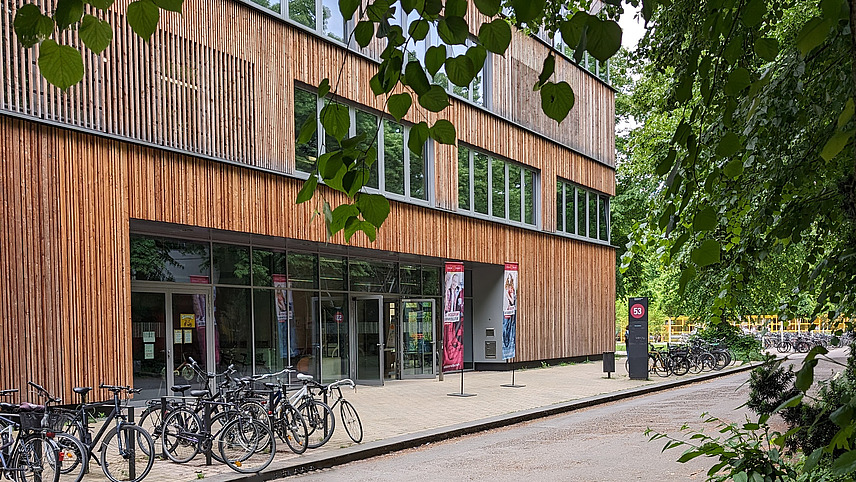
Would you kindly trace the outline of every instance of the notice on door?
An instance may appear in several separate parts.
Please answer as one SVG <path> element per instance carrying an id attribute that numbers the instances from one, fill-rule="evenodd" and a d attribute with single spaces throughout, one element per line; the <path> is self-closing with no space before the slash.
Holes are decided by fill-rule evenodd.
<path id="1" fill-rule="evenodd" d="M 184 333 L 183 338 L 183 342 L 186 344 L 192 343 L 192 337 L 193 331 L 191 330 L 183 330 Z"/>
<path id="2" fill-rule="evenodd" d="M 182 332 L 181 330 L 175 330 L 173 333 L 173 342 L 175 345 L 179 345 L 183 343 L 183 339 Z"/>
<path id="3" fill-rule="evenodd" d="M 154 344 L 150 344 L 146 343 L 148 344 L 144 344 L 144 359 L 154 359 Z"/>
<path id="4" fill-rule="evenodd" d="M 153 331 L 143 331 L 142 334 L 143 342 L 146 343 L 154 343 L 155 341 L 155 332 Z"/>
<path id="5" fill-rule="evenodd" d="M 180 324 L 181 328 L 196 328 L 196 318 L 195 314 L 180 314 Z"/>

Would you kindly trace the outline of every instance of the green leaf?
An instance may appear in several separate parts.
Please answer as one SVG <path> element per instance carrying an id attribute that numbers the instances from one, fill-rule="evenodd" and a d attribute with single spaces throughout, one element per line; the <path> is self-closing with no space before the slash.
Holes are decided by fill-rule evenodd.
<path id="1" fill-rule="evenodd" d="M 318 98 L 325 98 L 330 91 L 330 82 L 328 78 L 324 78 L 319 84 L 317 91 Z"/>
<path id="2" fill-rule="evenodd" d="M 107 21 L 103 21 L 91 15 L 88 14 L 83 17 L 79 31 L 80 38 L 87 47 L 96 54 L 100 54 L 108 47 L 112 40 L 113 33 L 110 25 Z"/>
<path id="3" fill-rule="evenodd" d="M 747 69 L 739 67 L 732 70 L 728 75 L 728 79 L 724 88 L 724 92 L 728 95 L 732 96 L 738 94 L 750 85 L 751 83 L 750 75 Z"/>
<path id="4" fill-rule="evenodd" d="M 741 471 L 733 476 L 733 482 L 748 482 L 748 475 L 745 471 Z"/>
<path id="5" fill-rule="evenodd" d="M 753 27 L 759 24 L 762 20 L 767 10 L 766 5 L 764 0 L 751 0 L 744 6 L 740 21 L 747 27 Z"/>
<path id="6" fill-rule="evenodd" d="M 349 218 L 357 218 L 359 215 L 359 211 L 357 207 L 351 204 L 343 204 L 332 210 L 331 217 L 331 221 L 329 227 L 330 231 L 334 234 L 343 229 L 344 229 L 345 225 Z"/>
<path id="7" fill-rule="evenodd" d="M 543 112 L 550 118 L 560 123 L 566 118 L 574 104 L 575 99 L 573 90 L 567 82 L 563 81 L 557 83 L 549 82 L 543 85 L 540 91 L 541 97 L 541 104 Z"/>
<path id="8" fill-rule="evenodd" d="M 34 4 L 26 4 L 17 9 L 13 23 L 14 29 L 19 42 L 25 47 L 31 47 L 43 40 L 52 33 L 54 26 L 54 20 L 43 14 L 38 6 Z"/>
<path id="9" fill-rule="evenodd" d="M 358 22 L 354 29 L 354 37 L 360 47 L 364 48 L 369 45 L 374 34 L 374 22 L 363 20 Z"/>
<path id="10" fill-rule="evenodd" d="M 474 66 L 471 59 L 465 55 L 461 55 L 456 57 L 447 58 L 445 64 L 445 71 L 449 80 L 456 85 L 463 87 L 467 87 L 473 80 L 476 74 Z"/>
<path id="11" fill-rule="evenodd" d="M 360 0 L 339 0 L 338 4 L 340 12 L 344 19 L 348 20 L 352 19 L 356 11 L 360 5 Z"/>
<path id="12" fill-rule="evenodd" d="M 178 13 L 181 13 L 184 0 L 154 0 L 155 4 L 162 9 Z"/>
<path id="13" fill-rule="evenodd" d="M 432 85 L 428 91 L 418 97 L 419 104 L 426 109 L 432 112 L 440 112 L 450 104 L 447 92 L 443 88 L 438 85 Z"/>
<path id="14" fill-rule="evenodd" d="M 326 182 L 344 176 L 346 168 L 345 167 L 343 157 L 341 151 L 333 151 L 331 150 L 325 154 L 331 154 L 323 164 L 323 170 L 320 161 L 319 164 L 319 171 L 322 175 L 322 179 Z"/>
<path id="15" fill-rule="evenodd" d="M 57 26 L 61 30 L 65 30 L 70 26 L 80 21 L 83 15 L 83 0 L 59 0 L 56 5 L 54 16 Z"/>
<path id="16" fill-rule="evenodd" d="M 853 412 L 853 408 L 847 405 L 843 405 L 830 414 L 829 419 L 834 423 L 840 427 L 844 427 L 848 425 L 852 422 Z"/>
<path id="17" fill-rule="evenodd" d="M 430 136 L 441 144 L 451 145 L 455 145 L 457 136 L 455 127 L 450 121 L 443 119 L 439 119 L 430 129 Z"/>
<path id="18" fill-rule="evenodd" d="M 296 201 L 299 204 L 307 201 L 311 199 L 316 189 L 317 185 L 317 176 L 311 175 L 304 183 L 302 187 L 298 193 Z"/>
<path id="19" fill-rule="evenodd" d="M 856 470 L 856 450 L 850 450 L 834 460 L 831 467 L 833 474 L 842 476 L 850 474 Z"/>
<path id="20" fill-rule="evenodd" d="M 424 40 L 427 36 L 430 30 L 429 22 L 421 18 L 409 24 L 408 32 L 414 41 Z"/>
<path id="21" fill-rule="evenodd" d="M 487 55 L 487 50 L 481 45 L 473 45 L 467 49 L 465 55 L 470 58 L 473 64 L 476 73 L 480 72 L 484 67 Z"/>
<path id="22" fill-rule="evenodd" d="M 850 120 L 854 115 L 854 99 L 855 98 L 851 97 L 846 100 L 845 106 L 838 118 L 837 122 L 837 126 L 839 129 L 845 126 Z"/>
<path id="23" fill-rule="evenodd" d="M 743 159 L 738 157 L 730 160 L 723 169 L 723 173 L 730 178 L 734 179 L 738 177 L 742 174 L 744 168 L 744 164 Z"/>
<path id="24" fill-rule="evenodd" d="M 374 22 L 380 22 L 386 18 L 388 13 L 390 9 L 390 3 L 386 0 L 376 0 L 367 6 L 365 12 L 368 19 Z"/>
<path id="25" fill-rule="evenodd" d="M 423 155 L 424 144 L 429 137 L 430 133 L 429 127 L 425 121 L 423 121 L 416 124 L 410 128 L 408 139 L 408 147 L 410 151 L 421 156 Z"/>
<path id="26" fill-rule="evenodd" d="M 728 131 L 723 136 L 717 146 L 716 151 L 717 156 L 727 158 L 732 156 L 742 148 L 740 139 L 734 132 Z"/>
<path id="27" fill-rule="evenodd" d="M 512 36 L 511 28 L 507 21 L 503 19 L 496 19 L 490 22 L 483 23 L 479 29 L 478 37 L 483 46 L 488 50 L 499 55 L 504 55 L 510 44 Z"/>
<path id="28" fill-rule="evenodd" d="M 496 15 L 500 12 L 501 6 L 501 0 L 474 0 L 474 3 L 477 9 L 484 15 L 488 17 L 492 17 Z"/>
<path id="29" fill-rule="evenodd" d="M 80 51 L 72 47 L 64 45 L 59 45 L 51 39 L 46 39 L 40 44 L 38 64 L 41 74 L 48 82 L 57 87 L 64 90 L 82 80 L 84 72 L 84 68 L 82 58 Z"/>
<path id="30" fill-rule="evenodd" d="M 376 227 L 380 227 L 389 215 L 390 211 L 390 205 L 388 200 L 383 195 L 375 194 L 360 193 L 355 200 L 355 204 L 360 211 L 364 219 Z"/>
<path id="31" fill-rule="evenodd" d="M 391 95 L 388 100 L 388 108 L 390 113 L 396 120 L 400 121 L 408 112 L 412 104 L 412 99 L 409 93 L 404 93 Z"/>
<path id="32" fill-rule="evenodd" d="M 430 89 L 430 83 L 419 61 L 413 60 L 406 65 L 405 70 L 404 80 L 408 86 L 410 86 L 417 95 L 421 95 Z"/>
<path id="33" fill-rule="evenodd" d="M 87 0 L 87 3 L 93 7 L 102 10 L 107 10 L 114 2 L 114 0 Z"/>
<path id="34" fill-rule="evenodd" d="M 794 385 L 799 391 L 806 392 L 810 388 L 813 382 L 813 370 L 817 363 L 817 359 L 802 363 L 803 365 L 797 373 Z"/>
<path id="35" fill-rule="evenodd" d="M 569 20 L 562 21 L 559 26 L 562 39 L 566 44 L 575 49 L 578 45 L 587 26 L 589 14 L 584 11 L 580 10 Z"/>
<path id="36" fill-rule="evenodd" d="M 703 454 L 704 452 L 695 449 L 691 449 L 686 452 L 685 451 L 677 461 L 681 463 L 685 463 Z"/>
<path id="37" fill-rule="evenodd" d="M 686 74 L 680 76 L 680 79 L 675 88 L 675 100 L 681 103 L 686 102 L 692 98 L 693 76 L 688 73 L 684 73 Z"/>
<path id="38" fill-rule="evenodd" d="M 693 219 L 693 228 L 695 232 L 709 231 L 714 230 L 718 223 L 717 215 L 713 207 L 708 206 L 696 214 Z"/>
<path id="39" fill-rule="evenodd" d="M 810 51 L 824 42 L 832 26 L 832 20 L 816 17 L 807 22 L 800 31 L 796 38 L 796 45 L 803 56 L 807 55 Z"/>
<path id="40" fill-rule="evenodd" d="M 431 20 L 436 19 L 442 9 L 443 5 L 442 0 L 424 0 L 424 9 L 422 12 L 422 17 Z"/>
<path id="41" fill-rule="evenodd" d="M 779 44 L 777 39 L 773 38 L 760 38 L 755 41 L 754 48 L 754 52 L 762 59 L 766 61 L 771 61 L 775 60 L 779 52 Z"/>
<path id="42" fill-rule="evenodd" d="M 446 51 L 446 45 L 439 45 L 437 46 L 433 46 L 428 48 L 425 55 L 425 65 L 428 72 L 431 76 L 434 76 L 444 64 L 447 56 Z"/>
<path id="43" fill-rule="evenodd" d="M 350 242 L 351 239 L 356 232 L 360 231 L 364 232 L 370 241 L 373 242 L 376 238 L 376 227 L 365 221 L 360 221 L 356 220 L 352 223 L 349 221 L 345 228 L 344 233 L 346 241 Z"/>
<path id="44" fill-rule="evenodd" d="M 317 120 L 315 114 L 307 117 L 301 126 L 297 139 L 297 144 L 300 145 L 308 143 L 311 140 L 317 129 Z"/>
<path id="45" fill-rule="evenodd" d="M 604 62 L 618 52 L 621 45 L 622 31 L 618 23 L 612 20 L 603 20 L 594 16 L 590 16 L 587 23 L 586 38 L 586 50 L 599 61 Z"/>
<path id="46" fill-rule="evenodd" d="M 145 40 L 149 40 L 157 28 L 159 20 L 159 8 L 150 0 L 135 0 L 128 5 L 127 12 L 127 20 L 132 29 L 137 35 Z"/>
<path id="47" fill-rule="evenodd" d="M 711 239 L 706 240 L 699 246 L 692 251 L 691 256 L 692 261 L 696 263 L 700 267 L 704 267 L 710 265 L 715 264 L 720 262 L 720 244 L 718 241 Z"/>
<path id="48" fill-rule="evenodd" d="M 544 14 L 546 0 L 511 0 L 511 5 L 518 23 L 527 23 L 538 18 Z"/>
<path id="49" fill-rule="evenodd" d="M 820 460 L 823 453 L 823 448 L 817 448 L 805 459 L 805 463 L 803 469 L 804 473 L 811 473 L 817 465 Z"/>
<path id="50" fill-rule="evenodd" d="M 469 33 L 466 21 L 461 17 L 444 17 L 439 20 L 437 24 L 437 32 L 442 41 L 449 45 L 461 45 L 465 44 Z"/>
<path id="51" fill-rule="evenodd" d="M 674 164 L 676 157 L 676 152 L 674 149 L 670 149 L 665 158 L 655 167 L 655 171 L 658 176 L 663 176 L 669 172 Z"/>
<path id="52" fill-rule="evenodd" d="M 324 128 L 326 133 L 333 136 L 337 140 L 341 141 L 348 133 L 350 125 L 350 117 L 348 107 L 344 105 L 330 102 L 326 104 L 322 109 L 320 115 L 321 124 Z"/>
<path id="53" fill-rule="evenodd" d="M 824 160 L 829 161 L 836 157 L 847 144 L 856 131 L 856 130 L 850 130 L 846 131 L 840 131 L 835 133 L 826 143 L 821 151 L 820 155 Z"/>
<path id="54" fill-rule="evenodd" d="M 467 10 L 467 0 L 447 0 L 445 7 L 445 17 L 465 17 Z"/>
<path id="55" fill-rule="evenodd" d="M 681 271 L 679 282 L 679 287 L 678 294 L 684 294 L 687 283 L 693 279 L 696 275 L 696 269 L 691 266 Z"/>
<path id="56" fill-rule="evenodd" d="M 533 90 L 539 90 L 549 79 L 555 71 L 555 56 L 551 53 L 543 60 L 542 70 L 536 83 Z"/>

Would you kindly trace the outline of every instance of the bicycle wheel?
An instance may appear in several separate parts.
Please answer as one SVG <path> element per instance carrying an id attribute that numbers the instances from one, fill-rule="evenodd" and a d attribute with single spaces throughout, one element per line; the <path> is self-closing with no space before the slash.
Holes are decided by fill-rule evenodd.
<path id="1" fill-rule="evenodd" d="M 22 440 L 13 454 L 9 467 L 15 471 L 15 481 L 20 482 L 55 482 L 59 480 L 60 472 L 58 464 L 59 456 L 59 448 L 57 444 L 39 434 L 33 434 Z"/>
<path id="2" fill-rule="evenodd" d="M 302 401 L 298 410 L 305 420 L 308 428 L 308 440 L 307 444 L 308 448 L 317 448 L 323 446 L 331 437 L 335 428 L 335 420 L 333 412 L 331 408 L 323 402 L 312 399 Z"/>
<path id="3" fill-rule="evenodd" d="M 274 436 L 268 425 L 257 420 L 245 417 L 240 417 L 228 423 L 218 435 L 218 443 L 220 455 L 228 466 L 239 473 L 256 473 L 267 467 L 274 458 L 276 451 L 276 444 Z"/>
<path id="4" fill-rule="evenodd" d="M 340 409 L 341 421 L 349 437 L 356 443 L 360 443 L 363 437 L 363 432 L 361 422 L 356 410 L 351 403 L 346 400 L 342 399 Z"/>
<path id="5" fill-rule="evenodd" d="M 682 376 L 688 373 L 690 368 L 690 364 L 686 357 L 681 355 L 673 356 L 671 364 L 672 372 L 677 376 Z"/>
<path id="6" fill-rule="evenodd" d="M 165 418 L 162 428 L 161 441 L 162 449 L 169 459 L 177 463 L 185 463 L 193 459 L 199 452 L 199 442 L 202 431 L 202 421 L 192 410 L 182 408 L 173 411 Z"/>
<path id="7" fill-rule="evenodd" d="M 702 370 L 702 365 L 700 360 L 702 355 L 695 355 L 687 358 L 690 364 L 689 372 L 693 374 L 699 374 Z"/>
<path id="8" fill-rule="evenodd" d="M 58 446 L 60 455 L 59 460 L 60 472 L 63 480 L 71 480 L 78 482 L 82 480 L 85 472 L 86 464 L 86 456 L 87 450 L 81 441 L 76 437 L 67 433 L 57 432 L 54 437 L 54 441 Z"/>
<path id="9" fill-rule="evenodd" d="M 716 366 L 716 359 L 713 354 L 709 353 L 705 353 L 700 356 L 700 363 L 702 370 L 706 372 L 713 370 Z"/>
<path id="10" fill-rule="evenodd" d="M 274 424 L 277 434 L 295 454 L 302 454 L 308 449 L 308 427 L 305 418 L 291 405 L 279 408 L 277 416 L 274 420 Z"/>
<path id="11" fill-rule="evenodd" d="M 660 356 L 654 357 L 653 370 L 656 374 L 661 377 L 668 377 L 672 372 L 669 360 Z"/>
<path id="12" fill-rule="evenodd" d="M 101 463 L 104 474 L 113 482 L 135 482 L 144 479 L 151 469 L 154 459 L 154 445 L 150 435 L 140 427 L 132 424 L 122 424 L 120 429 L 115 428 L 108 432 L 101 446 Z"/>
<path id="13" fill-rule="evenodd" d="M 781 341 L 776 347 L 777 351 L 780 353 L 785 353 L 790 351 L 791 347 L 790 343 L 786 341 Z"/>
<path id="14" fill-rule="evenodd" d="M 138 425 L 151 436 L 152 440 L 156 447 L 160 446 L 161 428 L 162 422 L 161 418 L 162 410 L 160 403 L 149 407 L 141 414 Z M 144 443 L 139 447 L 144 448 Z"/>

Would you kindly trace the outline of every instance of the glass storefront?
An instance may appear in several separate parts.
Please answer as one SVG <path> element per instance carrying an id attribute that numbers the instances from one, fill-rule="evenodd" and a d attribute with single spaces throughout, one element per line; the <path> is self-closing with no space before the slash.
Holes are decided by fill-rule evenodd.
<path id="1" fill-rule="evenodd" d="M 133 346 L 135 385 L 146 388 L 148 396 L 166 395 L 167 383 L 197 383 L 186 361 L 191 357 L 207 369 L 221 373 L 231 364 L 243 375 L 278 372 L 289 365 L 327 382 L 349 377 L 365 381 L 435 375 L 437 369 L 434 350 L 436 316 L 433 299 L 440 296 L 441 266 L 409 262 L 383 261 L 369 258 L 246 245 L 215 241 L 200 241 L 131 234 L 131 254 Z"/>

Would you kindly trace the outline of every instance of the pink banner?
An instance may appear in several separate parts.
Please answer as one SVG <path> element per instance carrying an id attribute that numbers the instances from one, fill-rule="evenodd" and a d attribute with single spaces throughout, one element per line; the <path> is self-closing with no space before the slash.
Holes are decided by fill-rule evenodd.
<path id="1" fill-rule="evenodd" d="M 502 353 L 503 359 L 510 359 L 516 357 L 516 332 L 517 310 L 518 268 L 518 263 L 505 263 L 503 298 L 503 338 Z"/>
<path id="2" fill-rule="evenodd" d="M 464 267 L 462 262 L 448 262 L 445 264 L 444 303 L 443 319 L 444 333 L 443 342 L 444 346 L 443 364 L 442 368 L 444 372 L 463 369 L 463 357 L 464 353 L 463 336 L 464 284 Z"/>

